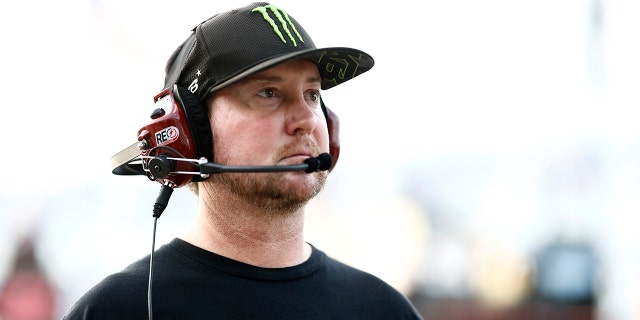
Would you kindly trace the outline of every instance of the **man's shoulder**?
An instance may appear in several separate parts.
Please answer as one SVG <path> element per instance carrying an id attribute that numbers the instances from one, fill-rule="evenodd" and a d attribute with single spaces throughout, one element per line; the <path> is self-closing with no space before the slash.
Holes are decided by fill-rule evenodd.
<path id="1" fill-rule="evenodd" d="M 325 265 L 332 274 L 337 277 L 347 277 L 350 279 L 363 281 L 367 283 L 386 284 L 386 282 L 377 276 L 367 271 L 350 264 L 344 262 L 340 260 L 334 258 L 328 255 L 325 255 Z"/>
<path id="2" fill-rule="evenodd" d="M 397 289 L 381 278 L 374 274 L 336 259 L 326 256 L 325 261 L 327 279 L 325 279 L 327 286 L 332 289 L 333 294 L 341 300 L 354 302 L 363 308 L 357 310 L 356 314 L 360 315 L 365 314 L 376 314 L 376 319 L 384 315 L 388 315 L 393 318 L 412 319 L 421 319 L 420 315 L 406 296 Z"/>
<path id="3" fill-rule="evenodd" d="M 347 287 L 345 289 L 351 288 L 357 290 L 363 290 L 362 292 L 389 294 L 395 295 L 399 293 L 397 290 L 384 280 L 370 272 L 344 262 L 326 255 L 325 256 L 325 265 L 327 269 L 328 279 L 333 285 L 337 285 L 341 284 Z"/>

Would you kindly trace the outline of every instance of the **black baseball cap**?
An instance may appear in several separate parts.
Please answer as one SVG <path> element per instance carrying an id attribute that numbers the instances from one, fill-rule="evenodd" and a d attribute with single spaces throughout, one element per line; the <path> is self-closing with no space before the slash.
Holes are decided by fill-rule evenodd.
<path id="1" fill-rule="evenodd" d="M 294 59 L 306 59 L 316 64 L 322 79 L 321 89 L 326 90 L 351 79 L 371 69 L 375 62 L 369 54 L 353 48 L 341 47 L 317 48 L 310 37 L 299 23 L 284 10 L 266 2 L 256 2 L 240 8 L 217 14 L 196 26 L 189 37 L 174 51 L 167 63 L 166 68 L 165 88 L 176 84 L 187 89 L 196 95 L 200 101 L 204 102 L 210 93 L 277 64 Z"/>

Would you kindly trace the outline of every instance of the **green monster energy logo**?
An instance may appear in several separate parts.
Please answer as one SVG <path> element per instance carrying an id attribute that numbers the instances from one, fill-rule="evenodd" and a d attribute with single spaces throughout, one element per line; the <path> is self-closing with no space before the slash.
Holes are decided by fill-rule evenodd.
<path id="1" fill-rule="evenodd" d="M 283 10 L 273 5 L 268 5 L 266 6 L 258 7 L 252 10 L 252 12 L 260 12 L 266 22 L 268 22 L 273 29 L 277 36 L 281 39 L 283 43 L 287 43 L 287 42 L 279 27 L 277 22 L 269 16 L 269 11 L 272 12 L 284 31 L 291 42 L 293 43 L 294 47 L 297 47 L 296 37 L 292 34 L 292 30 L 300 41 L 300 42 L 304 42 L 304 40 L 295 27 L 295 26 L 289 18 L 288 14 Z"/>

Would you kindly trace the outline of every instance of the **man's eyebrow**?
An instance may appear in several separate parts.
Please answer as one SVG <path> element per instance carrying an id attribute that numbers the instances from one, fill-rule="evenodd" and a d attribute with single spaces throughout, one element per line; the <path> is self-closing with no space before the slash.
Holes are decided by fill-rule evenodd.
<path id="1" fill-rule="evenodd" d="M 321 77 L 312 77 L 308 79 L 308 82 L 311 83 L 321 83 L 322 81 Z"/>

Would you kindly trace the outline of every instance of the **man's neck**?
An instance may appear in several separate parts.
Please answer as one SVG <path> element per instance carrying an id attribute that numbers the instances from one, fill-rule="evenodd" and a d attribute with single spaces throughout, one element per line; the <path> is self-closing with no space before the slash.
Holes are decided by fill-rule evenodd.
<path id="1" fill-rule="evenodd" d="M 292 212 L 267 212 L 226 195 L 224 197 L 215 197 L 225 201 L 216 201 L 206 197 L 200 196 L 196 223 L 194 227 L 184 240 L 201 248 L 232 259 L 252 265 L 267 268 L 279 268 L 293 266 L 304 262 L 311 255 L 311 248 L 304 240 L 304 207 Z"/>

